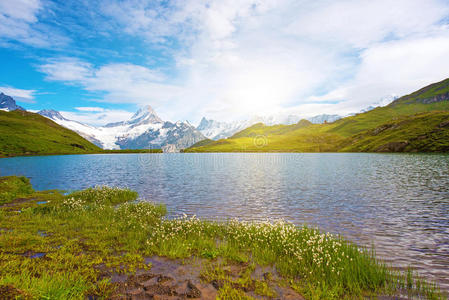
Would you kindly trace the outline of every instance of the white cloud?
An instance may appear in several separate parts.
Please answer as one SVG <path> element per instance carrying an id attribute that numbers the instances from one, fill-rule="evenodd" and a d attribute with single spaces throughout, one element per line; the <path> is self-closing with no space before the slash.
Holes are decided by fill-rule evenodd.
<path id="1" fill-rule="evenodd" d="M 340 1 L 320 1 L 308 6 L 307 12 L 303 14 L 286 29 L 289 33 L 303 37 L 330 41 L 337 44 L 347 44 L 359 48 L 365 48 L 384 39 L 400 39 L 422 33 L 426 34 L 430 29 L 434 27 L 436 22 L 447 16 L 449 9 L 447 2 L 436 0 L 397 0 L 393 1 L 387 0 L 342 0 Z"/>
<path id="2" fill-rule="evenodd" d="M 133 0 L 117 1 L 105 0 L 99 10 L 116 31 L 142 39 L 174 60 L 174 64 L 168 63 L 162 70 L 126 63 L 107 63 L 97 66 L 78 59 L 63 59 L 51 60 L 40 68 L 51 79 L 79 85 L 86 90 L 100 93 L 102 102 L 152 104 L 161 114 L 173 119 L 190 119 L 195 121 L 204 116 L 220 119 L 234 119 L 279 112 L 308 114 L 352 112 L 378 101 L 386 95 L 408 93 L 426 84 L 448 77 L 447 59 L 449 27 L 444 23 L 449 13 L 449 2 L 441 0 L 399 0 L 395 1 L 343 0 L 338 1 L 324 0 L 305 1 L 289 0 L 218 0 L 202 1 L 188 0 L 163 3 Z"/>
<path id="3" fill-rule="evenodd" d="M 93 73 L 91 64 L 80 60 L 76 58 L 62 58 L 58 59 L 52 59 L 47 63 L 38 68 L 47 75 L 47 79 L 51 80 L 55 80 L 71 82 L 79 82 L 91 77 Z"/>
<path id="4" fill-rule="evenodd" d="M 37 90 L 30 90 L 20 89 L 9 87 L 2 86 L 4 87 L 0 87 L 0 92 L 2 92 L 7 95 L 12 97 L 16 100 L 23 102 L 30 103 L 35 103 L 34 99 L 36 91 Z"/>
<path id="5" fill-rule="evenodd" d="M 88 111 L 75 112 L 67 111 L 61 111 L 61 113 L 65 118 L 94 126 L 101 126 L 106 124 L 124 120 L 128 120 L 133 114 L 124 110 L 104 109 L 101 111 L 94 111 L 96 110 Z"/>
<path id="6" fill-rule="evenodd" d="M 105 110 L 104 108 L 98 107 L 75 107 L 76 110 L 84 112 L 104 112 Z"/>
<path id="7" fill-rule="evenodd" d="M 12 41 L 19 42 L 28 45 L 41 48 L 50 48 L 54 49 L 59 46 L 66 44 L 68 42 L 68 38 L 58 34 L 54 28 L 39 22 L 39 14 L 45 11 L 43 2 L 39 0 L 4 0 L 0 2 L 0 44 L 4 46 L 9 44 Z"/>
<path id="8" fill-rule="evenodd" d="M 142 105 L 152 103 L 155 105 L 163 103 L 181 95 L 181 88 L 172 85 L 164 83 L 165 76 L 156 70 L 152 70 L 142 66 L 131 64 L 109 64 L 96 68 L 90 64 L 75 58 L 62 58 L 58 59 L 53 59 L 39 68 L 41 72 L 45 73 L 48 80 L 61 81 L 82 86 L 85 90 L 93 92 L 105 92 L 103 99 L 97 100 L 115 103 L 134 103 Z"/>
<path id="9" fill-rule="evenodd" d="M 384 97 L 390 95 L 405 95 L 427 85 L 444 79 L 448 77 L 449 63 L 446 56 L 449 51 L 449 33 L 441 35 L 393 41 L 376 45 L 362 52 L 360 64 L 354 78 L 350 81 L 322 96 L 309 98 L 310 101 L 343 101 L 338 104 L 326 107 L 328 113 L 338 108 L 346 113 L 357 111 L 379 101 Z M 295 109 L 300 110 L 301 106 Z"/>
<path id="10" fill-rule="evenodd" d="M 41 4 L 39 0 L 16 0 L 12 1 L 0 1 L 0 10 L 2 15 L 18 20 L 23 20 L 32 23 L 37 21 L 36 12 L 41 8 Z"/>

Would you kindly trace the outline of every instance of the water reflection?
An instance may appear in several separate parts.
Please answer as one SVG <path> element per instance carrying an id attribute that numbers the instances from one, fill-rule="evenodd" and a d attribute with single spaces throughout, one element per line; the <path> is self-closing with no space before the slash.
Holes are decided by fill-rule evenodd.
<path id="1" fill-rule="evenodd" d="M 244 219 L 284 218 L 298 224 L 306 223 L 334 233 L 340 233 L 362 245 L 375 245 L 378 255 L 398 267 L 414 266 L 425 276 L 439 281 L 444 289 L 449 290 L 449 195 L 449 155 L 385 154 L 231 154 L 136 154 L 24 157 L 0 159 L 0 175 L 16 174 L 29 176 L 37 189 L 79 189 L 98 184 L 125 186 L 136 189 L 143 198 L 153 201 L 166 203 L 171 215 L 183 213 L 194 214 L 204 218 L 223 219 L 233 217 Z"/>

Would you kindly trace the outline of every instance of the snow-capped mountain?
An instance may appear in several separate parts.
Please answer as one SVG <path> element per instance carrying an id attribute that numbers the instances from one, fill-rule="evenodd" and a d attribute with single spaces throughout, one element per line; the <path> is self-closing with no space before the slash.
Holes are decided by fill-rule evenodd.
<path id="1" fill-rule="evenodd" d="M 289 115 L 285 116 L 273 115 L 271 116 L 255 116 L 250 119 L 242 121 L 227 122 L 217 121 L 203 117 L 200 123 L 196 129 L 202 133 L 206 137 L 213 140 L 217 140 L 227 138 L 238 132 L 258 123 L 262 123 L 269 126 L 278 124 L 289 125 L 295 124 L 304 118 L 298 115 Z M 343 117 L 337 115 L 331 115 L 323 114 L 306 119 L 316 124 L 327 122 L 333 122 Z"/>
<path id="2" fill-rule="evenodd" d="M 391 94 L 381 98 L 378 102 L 374 103 L 369 106 L 365 108 L 360 110 L 358 113 L 365 113 L 378 107 L 382 107 L 387 105 L 391 103 L 400 97 L 395 94 Z M 348 114 L 348 116 L 356 115 L 357 113 L 351 113 L 352 114 Z"/>
<path id="3" fill-rule="evenodd" d="M 165 151 L 177 151 L 188 147 L 206 138 L 200 132 L 187 122 L 178 122 L 174 123 L 162 120 L 150 106 L 146 106 L 135 113 L 129 120 L 120 122 L 112 123 L 99 127 L 90 126 L 82 123 L 64 118 L 59 112 L 51 110 L 40 111 L 39 114 L 49 118 L 57 123 L 78 133 L 90 141 L 105 149 L 134 149 L 161 148 Z"/>
<path id="4" fill-rule="evenodd" d="M 217 140 L 229 137 L 237 132 L 242 130 L 254 124 L 252 124 L 248 121 L 221 122 L 214 120 L 209 120 L 203 117 L 200 123 L 196 129 L 202 133 L 206 137 L 210 139 Z"/>
<path id="5" fill-rule="evenodd" d="M 13 98 L 1 92 L 0 93 L 0 110 L 6 111 L 21 110 L 26 110 L 20 106 L 18 106 Z"/>

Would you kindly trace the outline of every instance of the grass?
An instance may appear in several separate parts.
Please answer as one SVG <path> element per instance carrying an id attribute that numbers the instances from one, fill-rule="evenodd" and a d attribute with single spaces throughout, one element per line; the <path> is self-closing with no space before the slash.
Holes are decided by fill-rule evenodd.
<path id="1" fill-rule="evenodd" d="M 301 120 L 297 124 L 266 126 L 261 123 L 252 126 L 237 133 L 232 137 L 213 142 L 197 143 L 183 152 L 337 152 L 341 151 L 390 152 L 402 151 L 407 152 L 445 152 L 449 150 L 447 141 L 448 131 L 448 126 L 438 126 L 449 117 L 449 78 L 441 82 L 430 85 L 416 92 L 398 99 L 386 107 L 380 107 L 367 112 L 344 118 L 328 124 L 312 124 L 305 120 Z M 372 134 L 384 127 L 389 127 L 380 135 Z M 397 147 L 397 144 L 407 141 L 406 147 Z"/>
<path id="2" fill-rule="evenodd" d="M 6 177 L 0 177 L 0 204 L 8 203 L 15 199 L 28 196 L 35 191 L 31 187 L 29 178 L 23 177 L 10 176 Z"/>
<path id="3" fill-rule="evenodd" d="M 348 144 L 342 147 L 339 151 L 360 152 L 441 152 L 449 152 L 449 112 L 428 112 L 395 119 L 380 126 L 356 135 L 348 141 Z"/>
<path id="4" fill-rule="evenodd" d="M 64 195 L 56 191 L 34 191 L 25 179 L 14 177 L 1 178 L 0 190 L 2 194 L 26 196 L 30 201 L 18 201 L 11 196 L 5 198 L 9 205 L 0 208 L 0 291 L 12 286 L 23 298 L 50 299 L 83 299 L 90 294 L 106 298 L 114 292 L 114 284 L 102 276 L 104 268 L 119 273 L 133 273 L 138 269 L 148 269 L 152 267 L 144 262 L 145 257 L 156 255 L 172 258 L 200 257 L 206 260 L 201 276 L 203 280 L 221 282 L 218 294 L 218 299 L 251 299 L 245 291 L 250 287 L 258 294 L 270 298 L 276 296 L 271 287 L 274 281 L 294 289 L 309 299 L 329 299 L 352 298 L 405 292 L 431 299 L 443 299 L 437 287 L 420 279 L 413 272 L 400 273 L 389 268 L 375 257 L 372 251 L 358 247 L 339 236 L 322 233 L 317 229 L 305 226 L 298 227 L 286 222 L 243 222 L 232 220 L 225 222 L 215 222 L 185 217 L 170 219 L 163 218 L 166 212 L 165 206 L 137 200 L 137 193 L 127 189 L 97 187 Z M 271 266 L 280 274 L 279 278 L 268 275 L 261 279 L 255 279 L 250 276 L 257 266 Z M 227 274 L 230 264 L 240 264 L 245 266 L 236 278 Z M 32 258 L 36 253 L 45 253 L 44 257 Z M 43 204 L 36 204 L 40 201 L 48 201 Z"/>
<path id="5" fill-rule="evenodd" d="M 0 111 L 0 156 L 34 155 L 51 154 L 69 154 L 82 153 L 101 152 L 100 148 L 89 142 L 74 132 L 59 125 L 49 119 L 34 113 L 16 110 L 11 112 Z"/>

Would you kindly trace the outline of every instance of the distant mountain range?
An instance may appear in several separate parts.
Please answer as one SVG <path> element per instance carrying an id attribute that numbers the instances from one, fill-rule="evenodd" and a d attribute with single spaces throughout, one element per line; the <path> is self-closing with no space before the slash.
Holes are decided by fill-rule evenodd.
<path id="1" fill-rule="evenodd" d="M 178 122 L 174 123 L 167 121 L 163 121 L 149 105 L 138 110 L 129 120 L 125 121 L 108 124 L 104 126 L 96 127 L 88 125 L 75 121 L 67 119 L 58 112 L 53 110 L 44 110 L 37 112 L 59 124 L 76 132 L 88 140 L 104 149 L 162 149 L 166 152 L 175 152 L 188 147 L 206 138 L 196 128 L 187 122 Z"/>
<path id="2" fill-rule="evenodd" d="M 166 152 L 177 152 L 206 139 L 216 140 L 228 138 L 241 131 L 258 123 L 262 123 L 268 126 L 273 125 L 290 125 L 298 123 L 302 118 L 298 115 L 289 115 L 255 116 L 248 120 L 229 122 L 217 121 L 203 117 L 200 123 L 196 128 L 188 122 L 179 122 L 174 123 L 162 120 L 149 105 L 138 110 L 129 120 L 107 124 L 103 126 L 93 126 L 65 118 L 59 111 L 45 109 L 37 113 L 77 133 L 89 141 L 104 149 L 162 149 Z M 17 104 L 14 99 L 0 92 L 0 110 L 8 111 L 21 110 L 26 110 Z M 322 114 L 305 119 L 315 124 L 332 123 L 344 117 L 337 115 Z M 372 110 L 375 106 L 371 106 L 361 112 Z M 386 102 L 382 100 L 379 105 Z"/>

